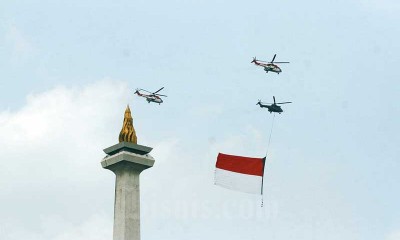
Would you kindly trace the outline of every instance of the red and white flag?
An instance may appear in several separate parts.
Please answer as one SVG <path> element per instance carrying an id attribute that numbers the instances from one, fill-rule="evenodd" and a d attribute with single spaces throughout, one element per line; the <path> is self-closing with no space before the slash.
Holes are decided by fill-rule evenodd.
<path id="1" fill-rule="evenodd" d="M 262 194 L 263 176 L 264 174 L 265 158 L 254 158 L 238 156 L 230 155 L 219 153 L 216 164 L 215 179 L 215 184 L 225 188 L 244 192 L 249 193 L 258 194 Z"/>

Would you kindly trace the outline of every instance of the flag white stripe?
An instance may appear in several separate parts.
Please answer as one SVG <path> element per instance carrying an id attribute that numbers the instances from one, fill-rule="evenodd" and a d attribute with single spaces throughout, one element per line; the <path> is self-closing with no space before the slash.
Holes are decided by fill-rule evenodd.
<path id="1" fill-rule="evenodd" d="M 243 192 L 255 194 L 261 194 L 262 182 L 262 177 L 260 176 L 251 175 L 234 172 L 216 168 L 215 175 L 215 184 L 222 187 Z"/>

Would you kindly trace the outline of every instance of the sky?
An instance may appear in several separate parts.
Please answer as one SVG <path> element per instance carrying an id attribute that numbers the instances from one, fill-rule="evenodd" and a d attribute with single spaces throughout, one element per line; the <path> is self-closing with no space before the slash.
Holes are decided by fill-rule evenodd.
<path id="1" fill-rule="evenodd" d="M 208 239 L 337 240 L 400 240 L 399 144 L 400 92 L 399 78 L 400 4 L 396 0 L 278 1 L 242 1 L 208 0 L 167 1 L 49 1 L 0 1 L 0 240 L 104 240 L 112 238 L 114 187 L 115 175 L 101 168 L 100 161 L 106 154 L 101 150 L 117 143 L 126 105 L 130 104 L 139 144 L 153 147 L 154 167 L 141 173 L 141 239 Z M 276 115 L 266 165 L 263 208 L 260 196 L 226 190 L 212 184 L 217 152 L 254 157 L 264 157 L 274 116 L 256 105 L 258 100 L 271 101 L 273 95 L 279 101 L 294 102 L 283 106 L 284 113 Z M 281 74 L 267 73 L 250 63 L 253 57 L 269 61 L 275 53 L 278 61 L 287 61 Z M 168 95 L 162 105 L 150 104 L 133 94 L 136 87 L 154 91 L 164 86 L 162 93 Z"/>

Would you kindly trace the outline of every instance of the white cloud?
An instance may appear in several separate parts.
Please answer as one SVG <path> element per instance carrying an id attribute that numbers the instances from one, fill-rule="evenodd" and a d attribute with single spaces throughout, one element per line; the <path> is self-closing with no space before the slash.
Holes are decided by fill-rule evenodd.
<path id="1" fill-rule="evenodd" d="M 94 215 L 82 223 L 78 225 L 73 225 L 66 229 L 65 227 L 70 224 L 63 222 L 55 222 L 53 219 L 46 219 L 45 226 L 42 228 L 51 229 L 53 232 L 56 226 L 59 230 L 55 234 L 54 240 L 72 240 L 70 239 L 79 240 L 108 240 L 112 239 L 112 218 L 106 215 Z M 55 223 L 58 225 L 54 226 Z"/>
<path id="2" fill-rule="evenodd" d="M 61 86 L 40 94 L 33 94 L 27 97 L 26 105 L 16 112 L 0 112 L 0 144 L 2 148 L 0 166 L 0 192 L 2 220 L 0 220 L 0 239 L 10 240 L 17 239 L 35 240 L 50 239 L 54 240 L 73 239 L 111 239 L 98 235 L 104 231 L 110 233 L 113 229 L 109 226 L 104 230 L 105 218 L 112 220 L 112 216 L 96 216 L 98 212 L 103 210 L 105 204 L 112 206 L 112 198 L 99 198 L 109 182 L 112 186 L 112 175 L 102 169 L 99 162 L 103 156 L 102 149 L 116 142 L 124 109 L 130 95 L 126 84 L 119 82 L 105 80 L 98 83 L 79 88 L 66 88 Z M 7 227 L 7 222 L 13 222 L 12 227 Z M 38 216 L 42 216 L 39 222 Z M 52 227 L 46 227 L 53 223 Z"/>
<path id="3" fill-rule="evenodd" d="M 397 230 L 392 232 L 387 236 L 386 240 L 400 240 L 400 230 Z"/>
<path id="4" fill-rule="evenodd" d="M 111 134 L 110 127 L 117 133 L 120 126 L 116 126 L 113 117 L 120 116 L 124 106 L 128 101 L 125 96 L 129 96 L 127 88 L 124 84 L 106 81 L 79 89 L 68 89 L 64 87 L 58 87 L 45 93 L 28 96 L 26 105 L 21 110 L 12 113 L 8 112 L 0 114 L 0 144 L 5 147 L 5 153 L 11 156 L 16 155 L 17 159 L 10 160 L 14 164 L 19 164 L 24 167 L 19 174 L 33 175 L 32 168 L 40 168 L 47 166 L 42 170 L 37 170 L 37 177 L 46 175 L 49 169 L 53 171 L 52 175 L 62 176 L 66 177 L 80 167 L 86 166 L 93 162 L 83 159 L 95 151 L 99 152 L 102 147 L 107 146 L 107 140 L 116 138 L 108 138 L 107 134 Z M 64 164 L 62 171 L 56 170 Z M 57 157 L 57 161 L 48 159 Z"/>
<path id="5" fill-rule="evenodd" d="M 387 13 L 393 13 L 397 14 L 400 9 L 400 2 L 396 0 L 362 0 L 358 2 L 367 9 L 374 12 L 377 11 L 381 11 Z"/>
<path id="6" fill-rule="evenodd" d="M 0 235 L 2 239 L 9 240 L 72 240 L 70 239 L 79 240 L 108 240 L 112 239 L 112 220 L 106 214 L 96 214 L 88 217 L 78 224 L 75 224 L 66 220 L 59 216 L 48 216 L 39 218 L 38 221 L 40 225 L 38 231 L 28 231 L 19 225 L 10 224 L 9 222 L 2 223 L 2 227 L 0 230 Z"/>
<path id="7" fill-rule="evenodd" d="M 27 36 L 15 25 L 11 25 L 6 33 L 5 38 L 6 40 L 11 46 L 14 60 L 17 59 L 28 56 L 34 53 L 35 49 L 33 45 Z"/>

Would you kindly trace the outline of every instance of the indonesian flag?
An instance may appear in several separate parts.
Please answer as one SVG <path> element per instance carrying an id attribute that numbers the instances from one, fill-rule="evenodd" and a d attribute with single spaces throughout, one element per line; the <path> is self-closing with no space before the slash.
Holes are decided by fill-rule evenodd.
<path id="1" fill-rule="evenodd" d="M 220 186 L 226 188 L 243 192 L 255 194 L 262 194 L 263 176 L 264 172 L 265 158 L 254 158 L 238 156 L 230 155 L 219 153 L 217 158 L 215 176 L 215 184 Z"/>

